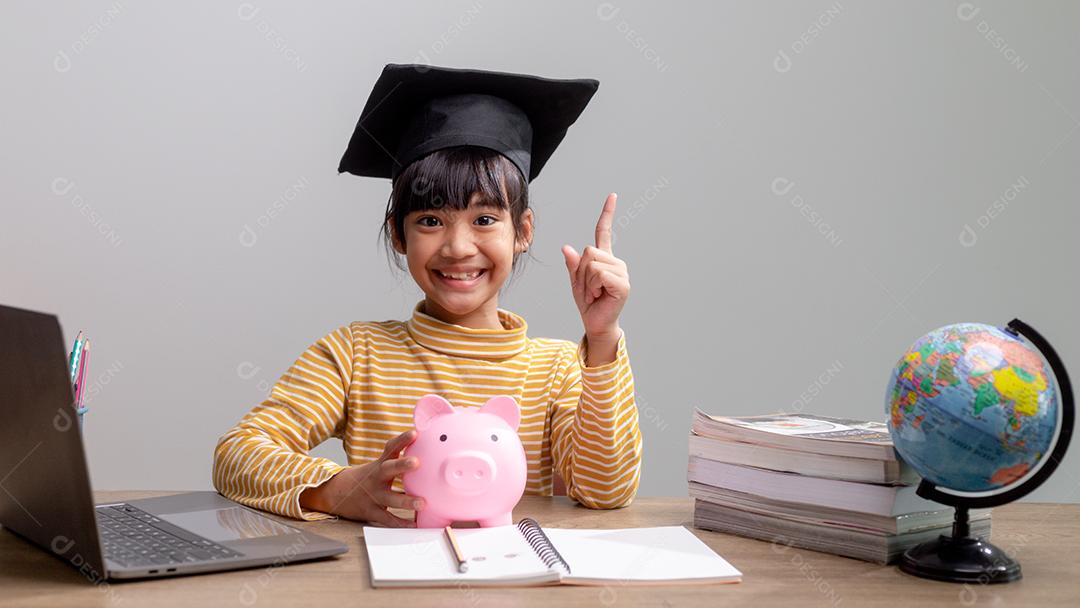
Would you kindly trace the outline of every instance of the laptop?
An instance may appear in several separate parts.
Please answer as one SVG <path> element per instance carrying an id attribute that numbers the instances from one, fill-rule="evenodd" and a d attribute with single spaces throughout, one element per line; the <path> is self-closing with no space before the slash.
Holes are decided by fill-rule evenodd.
<path id="1" fill-rule="evenodd" d="M 80 570 L 92 582 L 192 574 L 289 563 L 347 553 L 348 547 L 344 544 L 282 523 L 209 491 L 94 505 L 80 425 L 73 404 L 73 393 L 60 324 L 56 316 L 0 305 L 0 525 Z"/>

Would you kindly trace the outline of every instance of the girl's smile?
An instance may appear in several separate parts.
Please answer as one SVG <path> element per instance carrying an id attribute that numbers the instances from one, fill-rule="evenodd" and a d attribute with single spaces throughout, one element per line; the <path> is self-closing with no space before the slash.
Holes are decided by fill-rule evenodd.
<path id="1" fill-rule="evenodd" d="M 447 268 L 443 268 L 434 270 L 434 273 L 448 285 L 455 288 L 472 288 L 483 275 L 487 272 L 487 268 L 474 268 L 459 270 Z"/>
<path id="2" fill-rule="evenodd" d="M 487 269 L 481 268 L 457 269 L 445 268 L 432 271 L 448 288 L 467 291 L 473 289 L 487 273 Z"/>

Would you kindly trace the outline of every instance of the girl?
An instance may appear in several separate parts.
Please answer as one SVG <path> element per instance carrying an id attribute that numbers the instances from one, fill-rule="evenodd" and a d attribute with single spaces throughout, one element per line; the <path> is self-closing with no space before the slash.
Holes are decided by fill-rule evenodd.
<path id="1" fill-rule="evenodd" d="M 422 510 L 424 500 L 403 493 L 399 476 L 421 465 L 416 457 L 399 457 L 415 437 L 411 412 L 420 396 L 436 392 L 458 406 L 479 406 L 494 395 L 511 394 L 521 406 L 520 435 L 528 460 L 527 494 L 550 495 L 561 478 L 569 496 L 589 508 L 614 508 L 630 504 L 639 484 L 642 444 L 630 365 L 618 318 L 630 292 L 627 265 L 611 252 L 611 231 L 617 195 L 608 195 L 596 226 L 595 245 L 581 251 L 562 247 L 574 299 L 586 333 L 579 343 L 527 336 L 525 319 L 498 306 L 498 293 L 533 240 L 534 215 L 528 204 L 528 186 L 599 84 L 592 80 L 556 81 L 524 75 L 420 66 L 388 66 L 373 92 L 342 162 L 342 171 L 393 177 L 393 186 L 381 232 L 398 263 L 403 255 L 409 272 L 425 295 L 407 321 L 355 322 L 338 328 L 310 346 L 278 381 L 268 397 L 221 437 L 214 452 L 213 481 L 224 496 L 250 506 L 306 521 L 339 516 L 388 526 L 411 527 L 415 522 L 389 513 L 388 508 Z M 310 449 L 332 436 L 342 439 L 350 466 L 307 455 Z"/>

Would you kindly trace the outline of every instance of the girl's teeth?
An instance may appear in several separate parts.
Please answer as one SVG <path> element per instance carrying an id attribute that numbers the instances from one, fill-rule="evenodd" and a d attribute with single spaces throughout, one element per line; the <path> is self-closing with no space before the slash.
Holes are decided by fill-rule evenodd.
<path id="1" fill-rule="evenodd" d="M 443 276 L 453 279 L 462 280 L 470 280 L 474 279 L 479 276 L 480 272 L 476 272 L 468 274 L 454 274 L 442 273 L 440 270 L 440 274 L 443 274 Z"/>

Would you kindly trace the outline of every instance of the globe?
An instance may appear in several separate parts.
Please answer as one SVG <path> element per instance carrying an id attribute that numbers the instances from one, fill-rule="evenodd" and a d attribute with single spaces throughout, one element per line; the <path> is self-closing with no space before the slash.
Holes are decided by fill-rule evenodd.
<path id="1" fill-rule="evenodd" d="M 991 325 L 976 323 L 959 323 L 939 328 L 918 339 L 901 357 L 892 372 L 885 397 L 889 431 L 898 454 L 927 481 L 950 490 L 977 493 L 1000 489 L 1026 476 L 1050 450 L 1058 423 L 1059 401 L 1051 372 L 1039 351 L 1012 334 Z"/>
<path id="2" fill-rule="evenodd" d="M 1020 319 L 1012 319 L 1003 330 L 987 324 L 963 323 L 941 327 L 921 337 L 905 351 L 892 371 L 885 398 L 888 426 L 897 453 L 923 477 L 916 490 L 918 496 L 955 508 L 952 533 L 912 546 L 900 557 L 900 571 L 920 577 L 960 583 L 1003 583 L 1022 579 L 1021 564 L 986 539 L 971 535 L 969 509 L 999 506 L 1021 498 L 1045 482 L 1065 456 L 1074 427 L 1075 407 L 1070 380 L 1060 357 L 1044 337 Z"/>

